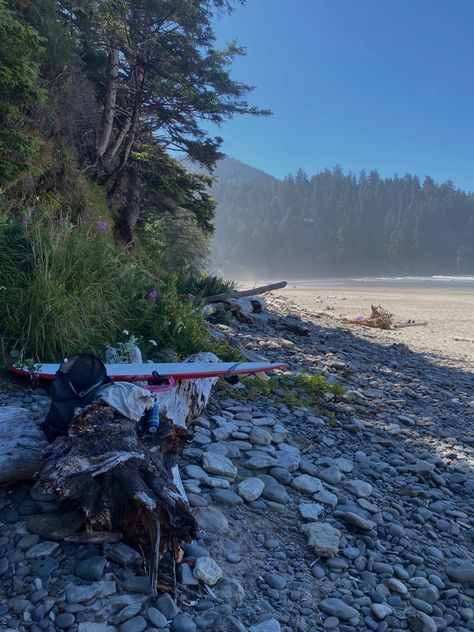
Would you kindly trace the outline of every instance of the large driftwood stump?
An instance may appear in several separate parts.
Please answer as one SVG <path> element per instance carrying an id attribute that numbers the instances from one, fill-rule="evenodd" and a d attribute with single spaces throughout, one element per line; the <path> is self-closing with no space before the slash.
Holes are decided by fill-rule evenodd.
<path id="1" fill-rule="evenodd" d="M 32 479 L 41 465 L 40 457 L 43 450 L 48 444 L 43 433 L 31 419 L 27 410 L 17 406 L 6 406 L 0 409 L 0 483 Z"/>
<path id="2" fill-rule="evenodd" d="M 175 580 L 175 564 L 181 555 L 180 543 L 194 539 L 197 527 L 182 486 L 177 465 L 181 449 L 190 436 L 188 429 L 191 421 L 202 412 L 207 404 L 215 378 L 180 381 L 172 391 L 157 395 L 161 406 L 159 431 L 152 435 L 108 406 L 93 404 L 86 407 L 75 416 L 69 428 L 68 436 L 58 438 L 43 454 L 44 463 L 35 486 L 39 492 L 56 495 L 60 500 L 74 500 L 83 511 L 88 531 L 119 533 L 127 541 L 139 547 L 149 559 L 151 592 L 156 594 L 158 583 L 158 569 L 161 558 L 169 551 L 172 562 L 171 585 Z M 214 354 L 199 354 L 188 361 L 218 361 Z"/>

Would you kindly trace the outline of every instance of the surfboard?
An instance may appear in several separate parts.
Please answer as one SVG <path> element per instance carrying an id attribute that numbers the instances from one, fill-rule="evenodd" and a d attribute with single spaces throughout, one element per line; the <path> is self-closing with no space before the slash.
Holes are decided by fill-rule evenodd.
<path id="1" fill-rule="evenodd" d="M 247 375 L 255 373 L 270 371 L 286 367 L 286 363 L 254 362 L 219 362 L 213 363 L 198 362 L 194 363 L 155 363 L 133 364 L 105 364 L 108 376 L 114 381 L 156 381 L 153 375 L 154 371 L 161 377 L 170 377 L 177 381 L 180 380 L 242 375 Z M 10 365 L 9 370 L 13 373 L 26 377 L 34 376 L 41 379 L 53 380 L 60 365 L 46 363 L 37 366 L 33 372 L 26 368 Z"/>

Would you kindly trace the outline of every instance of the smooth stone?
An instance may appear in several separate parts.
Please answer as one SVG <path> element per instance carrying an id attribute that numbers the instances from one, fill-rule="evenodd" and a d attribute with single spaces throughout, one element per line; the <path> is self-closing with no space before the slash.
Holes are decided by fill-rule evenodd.
<path id="1" fill-rule="evenodd" d="M 179 610 L 175 602 L 172 598 L 168 593 L 165 593 L 156 599 L 156 608 L 165 615 L 167 619 L 173 619 L 179 614 Z"/>
<path id="2" fill-rule="evenodd" d="M 407 588 L 402 582 L 395 578 L 390 578 L 387 584 L 389 588 L 393 591 L 403 595 L 403 594 L 407 594 L 408 590 Z"/>
<path id="3" fill-rule="evenodd" d="M 271 483 L 265 487 L 262 494 L 263 498 L 278 503 L 285 505 L 290 501 L 290 498 L 284 486 L 283 486 L 278 483 Z"/>
<path id="4" fill-rule="evenodd" d="M 467 559 L 455 558 L 448 561 L 446 565 L 446 572 L 451 581 L 462 584 L 474 582 L 474 563 Z"/>
<path id="5" fill-rule="evenodd" d="M 200 557 L 210 557 L 209 551 L 204 547 L 194 542 L 192 543 L 185 544 L 183 548 L 184 552 L 184 559 L 194 559 Z"/>
<path id="6" fill-rule="evenodd" d="M 299 449 L 295 447 L 285 443 L 281 443 L 278 450 L 276 454 L 276 461 L 275 465 L 282 467 L 286 469 L 291 472 L 295 471 L 298 469 L 301 459 L 301 457 Z"/>
<path id="7" fill-rule="evenodd" d="M 340 531 L 334 528 L 329 523 L 317 522 L 302 525 L 303 532 L 307 534 L 309 547 L 313 549 L 315 553 L 324 557 L 333 557 L 339 550 L 339 543 L 341 535 Z"/>
<path id="8" fill-rule="evenodd" d="M 261 445 L 270 445 L 272 441 L 272 434 L 263 428 L 259 427 L 253 427 L 251 431 L 249 436 L 249 440 L 252 444 Z"/>
<path id="9" fill-rule="evenodd" d="M 167 628 L 167 619 L 165 615 L 157 609 L 153 607 L 149 607 L 146 612 L 146 615 L 151 624 L 157 628 Z"/>
<path id="10" fill-rule="evenodd" d="M 278 482 L 287 485 L 291 483 L 293 477 L 291 473 L 287 469 L 279 467 L 275 467 L 270 470 L 270 475 L 274 477 Z"/>
<path id="11" fill-rule="evenodd" d="M 342 521 L 349 526 L 364 530 L 370 530 L 376 528 L 376 523 L 361 516 L 352 512 L 341 512 L 337 511 L 332 515 L 336 518 Z"/>
<path id="12" fill-rule="evenodd" d="M 393 609 L 391 606 L 381 603 L 373 603 L 371 606 L 372 611 L 378 620 L 383 620 L 388 616 L 393 613 Z"/>
<path id="13" fill-rule="evenodd" d="M 228 521 L 225 515 L 215 508 L 213 507 L 199 507 L 193 510 L 193 514 L 197 521 L 200 529 L 201 530 L 212 532 L 222 533 L 227 531 L 229 527 Z"/>
<path id="14" fill-rule="evenodd" d="M 230 506 L 234 506 L 244 503 L 241 497 L 230 490 L 222 489 L 214 489 L 211 491 L 211 495 L 215 503 L 219 505 Z"/>
<path id="15" fill-rule="evenodd" d="M 223 577 L 223 570 L 212 557 L 199 557 L 196 561 L 195 566 L 193 570 L 193 574 L 196 579 L 203 581 L 206 585 L 213 586 Z"/>
<path id="16" fill-rule="evenodd" d="M 326 490 L 322 490 L 314 495 L 313 499 L 321 503 L 330 505 L 334 507 L 338 504 L 338 497 L 334 494 Z"/>
<path id="17" fill-rule="evenodd" d="M 354 495 L 358 498 L 367 498 L 372 494 L 373 488 L 371 484 L 362 480 L 354 479 L 346 481 L 343 485 L 344 489 L 345 489 Z"/>
<path id="18" fill-rule="evenodd" d="M 57 550 L 59 546 L 58 542 L 44 541 L 33 546 L 27 550 L 25 554 L 25 558 L 29 560 L 32 559 L 37 559 L 44 556 L 49 556 Z"/>
<path id="19" fill-rule="evenodd" d="M 45 538 L 53 540 L 61 540 L 73 534 L 81 527 L 84 522 L 83 516 L 79 512 L 73 511 L 68 512 L 31 515 L 27 517 L 26 522 L 27 529 L 31 532 Z"/>
<path id="20" fill-rule="evenodd" d="M 242 606 L 246 597 L 245 591 L 241 584 L 237 580 L 224 577 L 217 582 L 212 591 L 227 604 L 230 604 L 233 608 Z"/>
<path id="21" fill-rule="evenodd" d="M 104 597 L 109 596 L 115 593 L 117 589 L 115 581 L 102 581 L 80 586 L 73 584 L 68 584 L 65 589 L 66 599 L 68 603 L 81 603 L 89 600 L 95 597 Z"/>
<path id="22" fill-rule="evenodd" d="M 144 617 L 140 616 L 136 616 L 123 623 L 119 627 L 119 632 L 143 632 L 147 627 L 147 623 Z"/>
<path id="23" fill-rule="evenodd" d="M 320 609 L 326 614 L 336 617 L 345 621 L 358 618 L 360 613 L 354 608 L 338 598 L 329 598 L 321 601 L 319 604 Z"/>
<path id="24" fill-rule="evenodd" d="M 194 621 L 189 615 L 185 614 L 178 614 L 173 620 L 171 627 L 171 632 L 194 632 L 198 629 Z"/>
<path id="25" fill-rule="evenodd" d="M 318 475 L 320 479 L 329 484 L 336 484 L 340 482 L 342 477 L 341 472 L 337 466 L 334 465 L 327 468 L 320 470 Z"/>
<path id="26" fill-rule="evenodd" d="M 237 469 L 229 459 L 222 455 L 211 452 L 205 452 L 202 457 L 203 468 L 206 472 L 234 478 L 237 474 Z"/>
<path id="27" fill-rule="evenodd" d="M 294 478 L 291 484 L 293 488 L 301 492 L 306 493 L 311 495 L 322 490 L 322 484 L 319 479 L 306 474 L 302 474 Z"/>
<path id="28" fill-rule="evenodd" d="M 298 509 L 302 517 L 305 519 L 313 521 L 317 521 L 320 515 L 324 510 L 324 509 L 321 505 L 316 503 L 303 502 L 298 505 Z"/>
<path id="29" fill-rule="evenodd" d="M 277 465 L 277 459 L 276 459 L 269 455 L 263 453 L 260 455 L 255 455 L 248 459 L 246 464 L 248 468 L 253 469 L 263 469 L 271 467 Z"/>
<path id="30" fill-rule="evenodd" d="M 150 579 L 146 576 L 132 576 L 125 579 L 122 583 L 122 588 L 128 592 L 144 593 L 148 593 L 150 589 Z"/>
<path id="31" fill-rule="evenodd" d="M 106 560 L 104 556 L 92 556 L 79 562 L 74 569 L 74 574 L 82 579 L 92 581 L 98 580 L 102 577 L 106 564 Z"/>
<path id="32" fill-rule="evenodd" d="M 260 497 L 265 487 L 265 485 L 261 479 L 256 477 L 253 477 L 245 479 L 238 484 L 238 491 L 240 495 L 248 502 L 256 500 Z"/>
<path id="33" fill-rule="evenodd" d="M 265 582 L 272 588 L 277 590 L 281 590 L 287 586 L 287 580 L 283 576 L 272 573 L 265 573 L 263 576 Z"/>
<path id="34" fill-rule="evenodd" d="M 249 628 L 249 632 L 281 632 L 281 628 L 280 624 L 276 619 L 272 618 L 262 622 Z"/>
<path id="35" fill-rule="evenodd" d="M 62 613 L 57 616 L 54 623 L 57 627 L 61 629 L 65 629 L 69 627 L 74 624 L 75 620 L 75 618 L 73 614 L 66 613 Z"/>
<path id="36" fill-rule="evenodd" d="M 410 612 L 407 618 L 408 626 L 411 632 L 437 632 L 437 626 L 435 621 L 428 615 L 422 612 Z"/>

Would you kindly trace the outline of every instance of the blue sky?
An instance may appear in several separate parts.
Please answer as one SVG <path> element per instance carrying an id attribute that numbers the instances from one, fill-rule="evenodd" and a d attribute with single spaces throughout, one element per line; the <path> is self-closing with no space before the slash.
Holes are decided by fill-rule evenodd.
<path id="1" fill-rule="evenodd" d="M 232 78 L 256 85 L 249 101 L 274 112 L 271 118 L 239 117 L 224 125 L 219 132 L 225 140 L 224 149 L 227 154 L 279 177 L 295 172 L 300 167 L 310 174 L 339 163 L 345 171 L 377 168 L 382 175 L 413 173 L 421 177 L 428 174 L 438 181 L 453 180 L 458 187 L 474 190 L 474 0 L 248 0 L 246 6 L 238 6 L 232 15 L 216 20 L 215 28 L 219 44 L 234 39 L 247 48 L 247 56 L 235 61 Z"/>

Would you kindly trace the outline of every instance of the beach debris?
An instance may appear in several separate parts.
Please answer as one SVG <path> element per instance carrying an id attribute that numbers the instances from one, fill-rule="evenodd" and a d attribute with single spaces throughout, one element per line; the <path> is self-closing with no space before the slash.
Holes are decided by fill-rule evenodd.
<path id="1" fill-rule="evenodd" d="M 160 427 L 156 434 L 143 433 L 139 424 L 108 405 L 94 403 L 83 408 L 73 419 L 68 429 L 68 435 L 59 437 L 44 450 L 38 478 L 34 488 L 38 495 L 54 496 L 58 501 L 73 500 L 85 518 L 86 533 L 119 533 L 135 549 L 127 550 L 124 545 L 107 547 L 108 556 L 129 565 L 141 550 L 149 575 L 150 592 L 156 596 L 159 587 L 175 590 L 176 564 L 182 560 L 182 544 L 193 540 L 197 533 L 197 522 L 191 511 L 178 469 L 178 459 L 190 436 L 189 424 L 205 410 L 216 378 L 205 379 L 180 381 L 172 392 L 160 393 Z M 217 361 L 215 354 L 203 353 L 190 357 L 188 361 Z"/>

